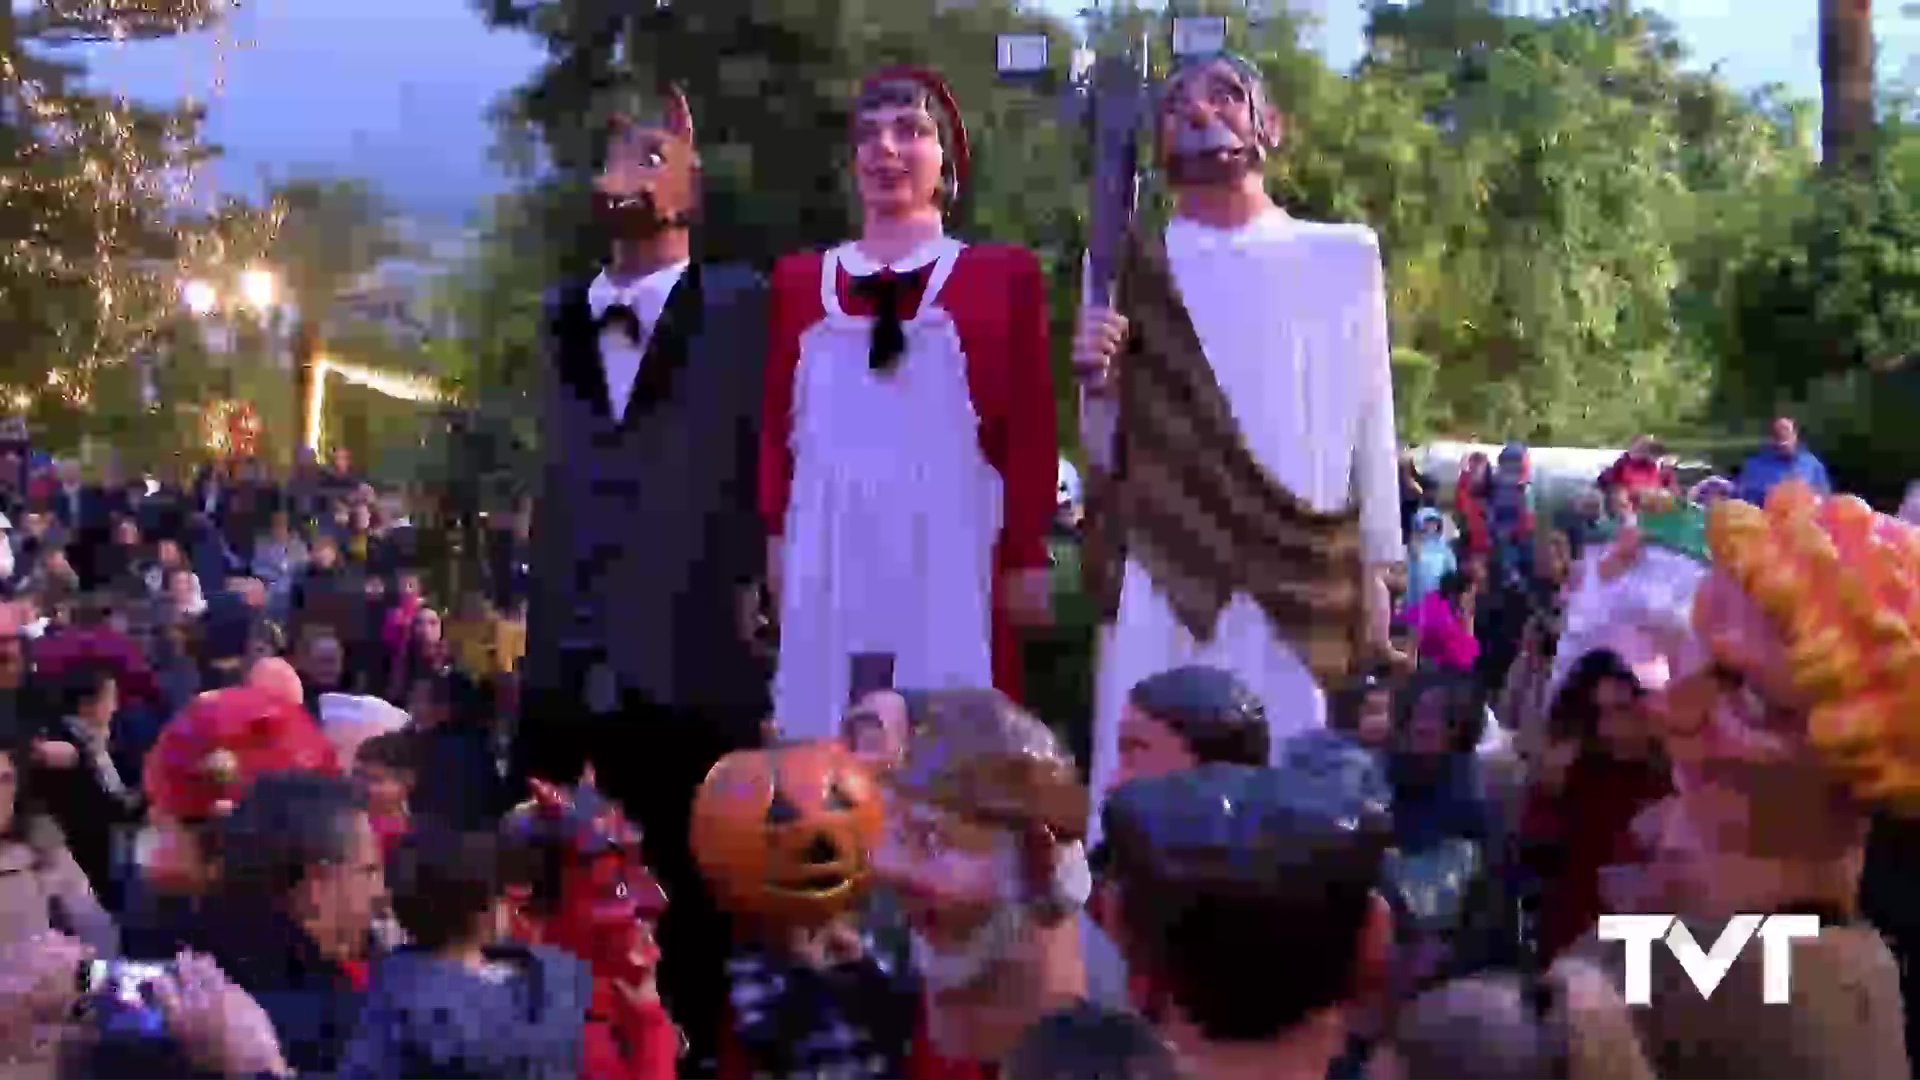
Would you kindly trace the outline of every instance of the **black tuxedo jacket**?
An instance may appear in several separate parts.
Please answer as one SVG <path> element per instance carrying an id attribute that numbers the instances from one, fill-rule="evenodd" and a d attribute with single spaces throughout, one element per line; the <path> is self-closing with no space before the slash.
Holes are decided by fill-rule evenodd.
<path id="1" fill-rule="evenodd" d="M 527 680 L 530 691 L 552 690 L 570 676 L 567 651 L 601 651 L 622 686 L 667 706 L 735 709 L 764 707 L 767 671 L 739 636 L 738 595 L 764 571 L 765 537 L 755 505 L 762 364 L 767 343 L 765 283 L 749 268 L 692 263 L 677 283 L 651 336 L 624 416 L 614 417 L 585 280 L 558 288 L 546 298 L 547 384 L 542 442 L 546 459 L 531 540 Z"/>

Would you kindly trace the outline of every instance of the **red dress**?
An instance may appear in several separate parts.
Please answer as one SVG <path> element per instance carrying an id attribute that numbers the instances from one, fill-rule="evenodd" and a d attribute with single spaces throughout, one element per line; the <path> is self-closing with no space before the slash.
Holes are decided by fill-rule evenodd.
<path id="1" fill-rule="evenodd" d="M 983 244 L 961 247 L 937 293 L 937 305 L 949 314 L 965 357 L 965 380 L 977 424 L 979 455 L 998 473 L 1001 484 L 1000 528 L 993 555 L 994 580 L 990 635 L 994 686 L 1017 699 L 1021 688 L 1017 642 L 1004 616 L 998 594 L 1006 572 L 1048 566 L 1046 537 L 1056 506 L 1058 455 L 1055 402 L 1048 344 L 1048 293 L 1033 253 L 1015 246 Z M 829 317 L 823 301 L 823 252 L 783 257 L 773 273 L 770 318 L 771 342 L 765 372 L 759 479 L 759 504 L 770 537 L 784 536 L 794 479 L 795 388 L 804 334 Z M 844 264 L 836 268 L 836 294 L 844 315 L 867 317 L 876 311 Z M 924 273 L 915 278 L 915 257 L 899 261 L 899 308 L 913 313 L 931 281 Z M 858 263 L 861 257 L 844 246 L 837 257 Z"/>

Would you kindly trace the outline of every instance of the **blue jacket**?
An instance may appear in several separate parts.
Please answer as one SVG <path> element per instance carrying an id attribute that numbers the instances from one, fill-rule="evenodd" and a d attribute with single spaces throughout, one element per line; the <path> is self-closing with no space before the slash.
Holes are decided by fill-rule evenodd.
<path id="1" fill-rule="evenodd" d="M 1820 494 L 1830 493 L 1831 485 L 1823 463 L 1803 447 L 1797 448 L 1792 455 L 1783 455 L 1770 446 L 1750 456 L 1741 467 L 1737 488 L 1738 498 L 1757 505 L 1763 504 L 1772 487 L 1785 480 L 1796 478 L 1805 482 Z"/>
<path id="2" fill-rule="evenodd" d="M 502 945 L 489 950 L 489 958 L 500 968 L 500 977 L 490 978 L 461 964 L 415 949 L 403 949 L 386 957 L 373 971 L 370 997 L 336 1075 L 343 1078 L 445 1080 L 449 1078 L 570 1078 L 579 1076 L 585 1044 L 585 1025 L 592 994 L 592 976 L 584 963 L 559 950 L 541 946 Z"/>
<path id="3" fill-rule="evenodd" d="M 1431 537 L 1423 530 L 1428 521 L 1441 521 L 1441 514 L 1432 508 L 1424 508 L 1417 512 L 1413 520 L 1414 532 L 1409 538 L 1408 588 L 1404 603 L 1410 607 L 1438 588 L 1443 576 L 1457 569 L 1453 547 L 1442 537 Z"/>

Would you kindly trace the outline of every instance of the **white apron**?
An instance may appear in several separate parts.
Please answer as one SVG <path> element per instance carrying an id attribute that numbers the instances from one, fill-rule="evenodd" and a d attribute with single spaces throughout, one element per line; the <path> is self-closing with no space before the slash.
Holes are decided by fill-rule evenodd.
<path id="1" fill-rule="evenodd" d="M 791 443 L 794 466 L 785 530 L 779 661 L 774 683 L 775 716 L 783 737 L 832 738 L 848 702 L 851 656 L 880 652 L 894 656 L 894 685 L 919 689 L 986 687 L 992 684 L 990 625 L 994 546 L 1001 524 L 1001 477 L 981 453 L 964 352 L 950 315 L 936 303 L 963 245 L 951 238 L 940 242 L 919 310 L 903 324 L 907 349 L 891 372 L 873 372 L 868 364 L 873 318 L 846 315 L 836 289 L 841 258 L 837 248 L 822 259 L 821 298 L 826 318 L 802 334 L 796 368 Z"/>

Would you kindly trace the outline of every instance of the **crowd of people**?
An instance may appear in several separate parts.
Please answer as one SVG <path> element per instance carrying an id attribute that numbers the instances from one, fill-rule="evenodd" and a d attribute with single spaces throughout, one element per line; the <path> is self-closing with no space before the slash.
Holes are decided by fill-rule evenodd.
<path id="1" fill-rule="evenodd" d="M 1039 834 L 1077 854 L 1085 781 L 1054 736 L 1001 695 L 869 694 L 842 721 L 845 752 L 896 792 L 881 831 L 853 838 L 873 872 L 853 925 L 787 927 L 774 939 L 770 997 L 786 1000 L 798 969 L 822 979 L 768 1020 L 732 997 L 737 1038 L 766 1041 L 725 1047 L 717 1075 L 1511 1077 L 1907 1075 L 1899 973 L 1858 942 L 1816 960 L 1849 965 L 1866 1037 L 1845 1054 L 1811 1035 L 1768 1041 L 1766 1052 L 1686 1052 L 1689 1030 L 1647 1032 L 1590 942 L 1597 916 L 1625 905 L 1666 850 L 1653 820 L 1676 799 L 1672 756 L 1649 706 L 1659 678 L 1624 645 L 1561 657 L 1568 600 L 1601 550 L 1684 498 L 1657 467 L 1623 497 L 1614 483 L 1657 449 L 1637 444 L 1561 527 L 1502 509 L 1501 483 L 1525 485 L 1523 450 L 1464 470 L 1446 523 L 1413 485 L 1401 655 L 1335 694 L 1327 728 L 1273 746 L 1263 701 L 1229 671 L 1186 665 L 1141 681 L 1127 698 L 1103 840 L 1075 879 L 1073 855 L 1049 870 L 1044 904 L 950 866 L 921 892 L 929 855 L 988 841 L 952 807 L 1000 829 L 1010 815 L 1056 814 Z M 50 523 L 15 537 L 16 577 L 0 652 L 9 728 L 0 756 L 0 1021 L 9 1075 L 702 1076 L 653 985 L 651 959 L 628 981 L 606 976 L 591 933 L 574 940 L 528 913 L 534 891 L 563 911 L 578 843 L 542 873 L 527 870 L 529 806 L 507 784 L 513 661 L 462 663 L 445 645 L 402 533 L 340 459 L 303 503 L 299 485 L 211 471 L 186 492 L 63 485 L 28 493 L 14 514 Z M 165 1040 L 74 1020 L 92 961 L 171 961 L 139 985 Z M 922 904 L 960 911 L 954 941 L 970 943 L 995 904 L 1024 911 L 981 957 L 887 946 L 888 909 Z M 636 897 L 659 890 L 590 785 L 565 794 L 534 788 L 627 860 L 589 878 Z M 961 1059 L 934 1050 L 926 1014 L 956 988 L 1018 1004 L 1021 1022 L 970 1020 Z M 998 797 L 930 776 L 990 756 L 1064 762 L 1060 775 Z M 1452 567 L 1423 583 L 1423 543 L 1447 543 Z M 1865 909 L 1901 941 L 1900 905 L 1868 896 Z M 1876 839 L 1868 880 L 1888 877 L 1899 851 Z M 620 917 L 644 928 L 668 905 L 621 905 Z M 955 963 L 999 972 L 984 988 L 946 970 Z M 1504 666 L 1488 664 L 1503 628 L 1520 627 Z M 200 580 L 199 566 L 224 575 L 212 596 L 173 582 Z M 1248 820 L 1208 819 L 1207 807 L 1238 804 Z M 605 984 L 633 997 L 624 1011 L 605 1004 Z M 950 812 L 915 818 L 916 799 Z"/>
<path id="2" fill-rule="evenodd" d="M 1403 465 L 1397 510 L 1384 272 L 1371 230 L 1294 220 L 1266 194 L 1261 164 L 1284 130 L 1255 64 L 1224 53 L 1181 61 L 1155 108 L 1176 220 L 1129 254 L 1116 291 L 1093 263 L 1073 349 L 1088 459 L 1088 513 L 1047 500 L 1059 454 L 1042 276 L 1032 252 L 947 237 L 943 217 L 970 184 L 963 117 L 937 73 L 889 68 L 861 83 L 848 135 L 864 223 L 859 241 L 781 259 L 770 279 L 693 257 L 700 177 L 691 106 L 677 88 L 612 122 L 593 198 L 612 250 L 600 272 L 553 294 L 540 497 L 494 536 L 482 597 L 428 597 L 404 505 L 358 481 L 344 456 L 273 482 L 248 462 L 185 483 L 86 484 L 68 465 L 23 478 L 6 511 L 20 522 L 0 636 L 0 1071 L 21 1076 L 1224 1078 L 1911 1076 L 1902 996 L 1899 817 L 1920 801 L 1920 761 L 1900 726 L 1920 701 L 1920 530 L 1837 496 L 1787 420 L 1738 480 L 1684 490 L 1644 438 L 1564 511 L 1535 497 L 1524 445 L 1469 459 L 1447 501 Z M 1677 913 L 1696 937 L 1752 913 L 1818 915 L 1784 1007 L 1760 956 L 1733 959 L 1713 996 L 1688 992 L 1693 960 L 1656 957 L 1652 1009 L 1626 1004 L 1620 955 L 1593 933 L 1603 913 Z M 1071 523 L 1102 624 L 1089 762 L 1022 703 L 1021 634 L 1046 621 L 1050 527 Z"/>

